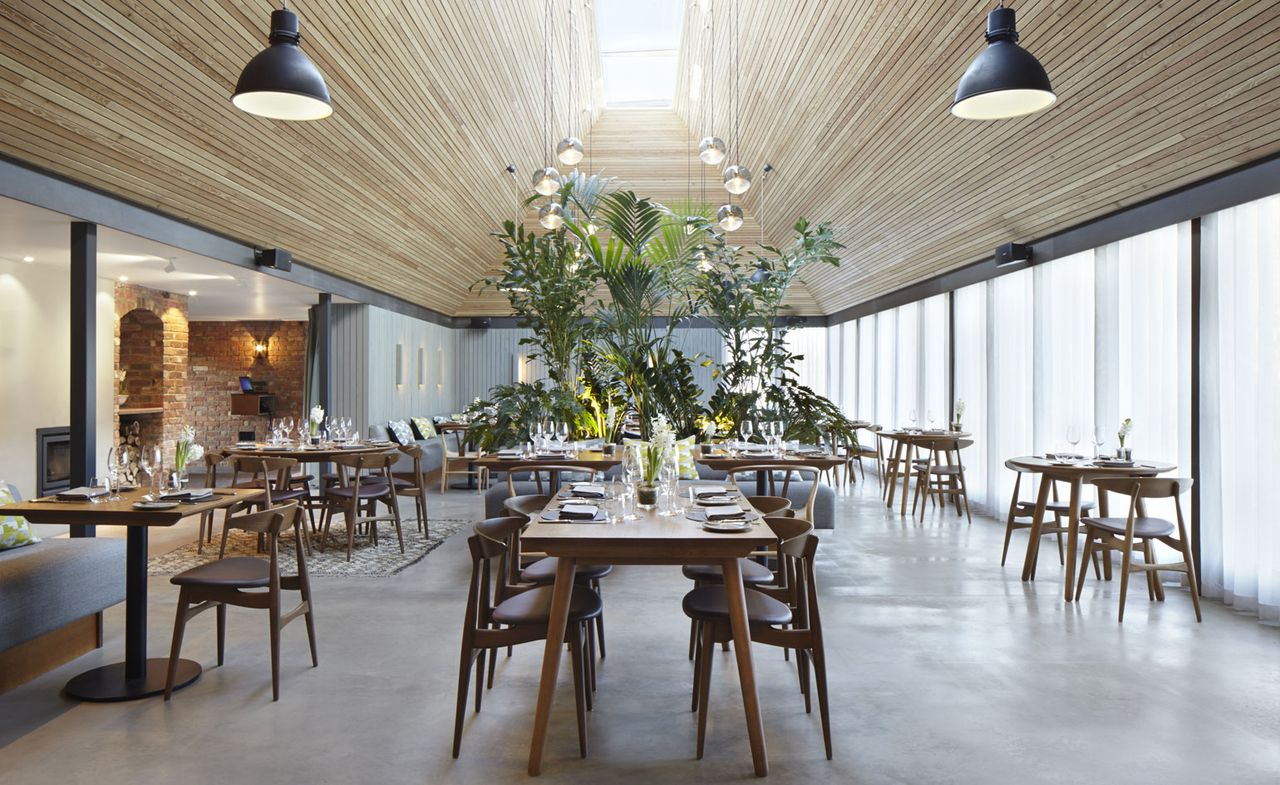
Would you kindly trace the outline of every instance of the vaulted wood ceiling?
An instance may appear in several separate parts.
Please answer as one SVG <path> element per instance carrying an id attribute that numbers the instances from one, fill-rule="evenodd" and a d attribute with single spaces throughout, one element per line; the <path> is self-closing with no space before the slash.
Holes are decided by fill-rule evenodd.
<path id="1" fill-rule="evenodd" d="M 553 0 L 555 118 L 549 143 L 563 135 L 573 106 L 590 144 L 593 166 L 658 199 L 683 199 L 689 179 L 688 144 L 710 128 L 732 143 L 731 80 L 741 82 L 741 155 L 759 183 L 746 195 L 744 240 L 766 235 L 780 241 L 798 216 L 834 222 L 847 249 L 841 269 L 808 270 L 794 303 L 801 312 L 828 313 L 983 257 L 998 243 L 1038 237 L 1280 150 L 1280 2 L 1024 0 L 1015 3 L 1024 44 L 1045 63 L 1061 99 L 1042 115 L 996 123 L 966 123 L 947 113 L 955 82 L 980 47 L 988 0 L 922 0 L 908 5 L 870 0 L 716 0 L 714 91 L 708 49 L 709 0 L 692 0 L 687 8 L 674 110 L 603 110 L 590 0 Z M 498 313 L 502 302 L 467 289 L 498 260 L 492 228 L 513 215 L 533 169 L 543 162 L 542 8 L 538 0 L 296 0 L 305 49 L 326 76 L 335 103 L 335 116 L 317 123 L 285 124 L 254 118 L 231 108 L 229 96 L 242 65 L 262 46 L 271 4 L 262 0 L 82 0 L 0 0 L 0 152 L 260 245 L 290 248 L 300 260 L 449 314 Z M 693 162 L 693 182 L 706 172 L 708 202 L 723 201 L 715 171 Z M 734 7 L 740 23 L 742 68 L 730 67 Z M 571 8 L 577 21 L 577 64 L 569 65 Z M 519 169 L 515 184 L 502 169 L 510 162 Z M 778 170 L 760 183 L 765 161 Z"/>

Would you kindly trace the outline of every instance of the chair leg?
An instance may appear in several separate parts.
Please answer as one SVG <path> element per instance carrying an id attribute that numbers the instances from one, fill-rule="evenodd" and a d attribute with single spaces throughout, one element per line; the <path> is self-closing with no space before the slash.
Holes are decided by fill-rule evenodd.
<path id="1" fill-rule="evenodd" d="M 278 594 L 274 598 L 269 609 L 270 637 L 272 684 L 273 701 L 278 701 L 279 695 L 280 643 L 281 631 L 279 602 L 280 598 Z"/>
<path id="2" fill-rule="evenodd" d="M 454 759 L 459 758 L 462 727 L 464 720 L 470 681 L 470 675 L 475 653 L 471 646 L 469 636 L 464 636 L 461 652 L 455 712 L 455 722 L 452 754 Z"/>
<path id="3" fill-rule="evenodd" d="M 344 514 L 347 530 L 347 550 L 346 561 L 351 562 L 354 545 L 354 539 L 356 530 L 358 523 L 358 503 L 354 503 Z"/>
<path id="4" fill-rule="evenodd" d="M 1191 561 L 1190 552 L 1187 544 L 1183 542 L 1180 549 L 1183 557 L 1183 562 L 1188 579 L 1188 584 L 1195 613 L 1197 622 L 1202 622 L 1202 617 L 1198 594 L 1199 589 L 1194 570 Z"/>
<path id="5" fill-rule="evenodd" d="M 811 650 L 816 681 L 820 715 L 823 731 L 825 750 L 827 759 L 831 760 L 833 755 L 828 700 L 825 661 L 825 655 L 820 637 Z"/>
<path id="6" fill-rule="evenodd" d="M 314 618 L 314 613 L 311 600 L 309 594 L 304 598 L 307 603 L 307 610 L 304 615 L 304 620 L 307 632 L 309 646 L 313 667 L 318 667 L 318 651 L 316 641 L 316 636 Z"/>
<path id="7" fill-rule="evenodd" d="M 690 629 L 688 655 L 688 659 L 692 661 L 694 660 L 697 643 L 697 639 L 699 633 L 696 620 L 690 619 Z"/>
<path id="8" fill-rule="evenodd" d="M 715 625 L 708 623 L 703 623 L 698 679 L 698 724 L 696 753 L 699 760 L 703 758 L 706 730 L 710 682 L 714 648 L 713 629 Z"/>
<path id="9" fill-rule="evenodd" d="M 180 589 L 175 620 L 165 687 L 164 700 L 169 701 L 172 695 L 185 627 L 187 620 L 187 612 L 189 604 L 187 589 Z"/>
<path id="10" fill-rule="evenodd" d="M 481 649 L 478 654 L 478 661 L 476 669 L 475 690 L 475 712 L 480 714 L 482 703 L 482 695 L 486 672 L 486 658 L 497 653 L 493 650 Z"/>
<path id="11" fill-rule="evenodd" d="M 224 603 L 219 603 L 216 608 L 216 632 L 217 662 L 218 668 L 224 664 L 226 624 L 226 615 L 227 605 Z"/>
<path id="12" fill-rule="evenodd" d="M 1014 530 L 1014 516 L 1011 514 L 1008 518 L 1005 531 L 1000 565 L 1004 567 L 1006 563 L 1008 551 L 1012 533 Z"/>
<path id="13" fill-rule="evenodd" d="M 584 637 L 587 649 L 584 662 L 589 688 L 586 693 L 586 707 L 588 711 L 593 711 L 593 694 L 596 690 L 595 653 L 596 647 L 592 624 L 587 622 Z"/>
<path id="14" fill-rule="evenodd" d="M 1151 577 L 1151 584 L 1157 601 L 1162 602 L 1165 600 L 1165 594 L 1163 586 L 1159 579 L 1159 575 L 1158 570 L 1151 569 L 1147 572 Z M 1147 564 L 1156 564 L 1156 558 L 1152 541 L 1148 539 L 1144 541 L 1144 558 Z"/>
<path id="15" fill-rule="evenodd" d="M 224 525 L 219 552 L 219 559 L 223 558 L 225 554 L 225 550 L 227 545 L 230 528 L 224 520 Z"/>
<path id="16" fill-rule="evenodd" d="M 497 656 L 497 649 L 490 651 L 486 684 L 486 688 L 491 690 L 493 686 L 495 676 Z M 508 656 L 510 656 L 510 647 L 508 647 Z"/>
<path id="17" fill-rule="evenodd" d="M 570 649 L 573 672 L 574 691 L 580 753 L 581 758 L 586 758 L 588 750 L 586 718 L 583 649 L 582 633 L 583 625 L 576 623 L 570 625 Z"/>
<path id="18" fill-rule="evenodd" d="M 1132 560 L 1132 542 L 1127 542 L 1123 553 L 1119 603 L 1118 622 L 1122 624 L 1124 614 L 1128 584 Z"/>
<path id="19" fill-rule="evenodd" d="M 1085 546 L 1077 579 L 1076 591 L 1074 597 L 1075 601 L 1079 601 L 1082 594 L 1083 585 L 1087 574 L 1087 566 L 1094 553 L 1094 540 L 1093 533 L 1086 528 L 1085 537 Z"/>
<path id="20" fill-rule="evenodd" d="M 599 657 L 602 661 L 606 656 L 606 650 L 604 626 L 604 615 L 603 612 L 595 618 L 595 633 L 598 640 L 599 650 Z M 595 579 L 592 583 L 592 587 L 599 596 L 603 599 L 602 589 L 599 580 Z"/>

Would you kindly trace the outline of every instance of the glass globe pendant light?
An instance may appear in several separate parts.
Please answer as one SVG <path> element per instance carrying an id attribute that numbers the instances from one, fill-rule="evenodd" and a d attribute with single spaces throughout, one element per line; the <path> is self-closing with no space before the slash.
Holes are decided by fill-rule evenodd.
<path id="1" fill-rule="evenodd" d="M 734 204 L 727 204 L 720 207 L 717 213 L 717 223 L 724 230 L 728 232 L 737 231 L 743 224 L 743 212 L 741 206 Z"/>
<path id="2" fill-rule="evenodd" d="M 545 228 L 551 230 L 556 230 L 562 227 L 564 223 L 564 211 L 562 206 L 557 202 L 552 201 L 541 207 L 538 214 L 540 224 Z"/>
<path id="3" fill-rule="evenodd" d="M 580 139 L 574 136 L 570 136 L 561 140 L 557 145 L 557 157 L 560 162 L 566 165 L 572 166 L 578 164 L 584 158 L 583 145 Z"/>
<path id="4" fill-rule="evenodd" d="M 707 273 L 711 272 L 713 268 L 713 264 L 706 251 L 700 248 L 694 256 L 697 268 L 701 273 Z"/>
<path id="5" fill-rule="evenodd" d="M 300 36 L 297 16 L 286 7 L 272 11 L 269 45 L 250 60 L 241 73 L 232 97 L 233 105 L 248 113 L 277 120 L 296 121 L 324 119 L 332 114 L 331 100 L 323 76 L 315 65 L 299 47 Z"/>
<path id="6" fill-rule="evenodd" d="M 533 175 L 532 182 L 534 190 L 539 194 L 545 196 L 549 196 L 557 192 L 560 186 L 559 177 L 559 173 L 554 167 L 546 166 L 535 171 Z"/>
<path id="7" fill-rule="evenodd" d="M 1017 44 L 1018 38 L 1015 10 L 1003 7 L 1003 2 L 989 14 L 985 38 L 989 46 L 973 60 L 959 82 L 951 112 L 959 118 L 983 120 L 1011 118 L 1042 111 L 1057 102 L 1047 72 L 1035 57 Z"/>
<path id="8" fill-rule="evenodd" d="M 741 195 L 751 188 L 752 180 L 752 174 L 746 166 L 738 165 L 732 165 L 724 170 L 723 180 L 725 189 L 734 195 Z"/>
<path id="9" fill-rule="evenodd" d="M 701 140 L 699 148 L 699 157 L 702 162 L 709 165 L 717 165 L 724 161 L 727 154 L 727 146 L 719 137 L 713 136 L 707 136 Z"/>

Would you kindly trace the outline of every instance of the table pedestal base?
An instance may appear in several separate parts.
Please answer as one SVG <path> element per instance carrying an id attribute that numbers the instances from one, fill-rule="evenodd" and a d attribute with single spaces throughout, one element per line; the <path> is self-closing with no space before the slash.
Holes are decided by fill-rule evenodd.
<path id="1" fill-rule="evenodd" d="M 140 678 L 125 678 L 125 663 L 121 662 L 93 669 L 77 675 L 66 684 L 65 691 L 69 697 L 92 702 L 115 702 L 136 700 L 164 693 L 169 658 L 149 658 L 146 663 L 146 673 Z M 198 679 L 202 671 L 201 666 L 193 660 L 179 659 L 176 673 L 174 690 L 182 689 Z"/>

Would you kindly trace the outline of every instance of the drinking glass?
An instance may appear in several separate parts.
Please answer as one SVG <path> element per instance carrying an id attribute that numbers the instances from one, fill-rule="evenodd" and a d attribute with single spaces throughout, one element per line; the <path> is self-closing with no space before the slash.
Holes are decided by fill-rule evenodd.
<path id="1" fill-rule="evenodd" d="M 932 409 L 928 409 L 926 416 L 930 430 L 936 429 L 935 428 L 936 417 L 935 413 Z"/>
<path id="2" fill-rule="evenodd" d="M 139 466 L 143 472 L 147 473 L 149 480 L 149 484 L 153 483 L 155 468 L 151 458 L 151 451 L 145 448 L 140 448 L 139 453 Z"/>
<path id="3" fill-rule="evenodd" d="M 1079 426 L 1073 423 L 1068 426 L 1066 437 L 1068 442 L 1071 446 L 1071 451 L 1073 455 L 1076 453 L 1076 447 L 1081 439 L 1081 435 Z"/>
<path id="4" fill-rule="evenodd" d="M 910 411 L 909 418 L 912 426 L 918 428 L 919 424 L 919 418 L 918 413 L 916 409 L 911 409 Z"/>
<path id="5" fill-rule="evenodd" d="M 101 475 L 90 478 L 90 486 L 94 488 L 104 488 L 107 492 L 107 497 L 91 497 L 89 501 L 96 503 L 104 499 L 110 500 L 112 485 L 110 475 Z"/>
<path id="6" fill-rule="evenodd" d="M 560 444 L 561 448 L 563 448 L 568 439 L 570 431 L 569 428 L 569 423 L 566 421 L 560 421 L 557 426 L 557 439 Z"/>
<path id="7" fill-rule="evenodd" d="M 744 420 L 741 424 L 741 432 L 745 442 L 750 443 L 754 433 L 754 423 L 750 420 Z"/>

